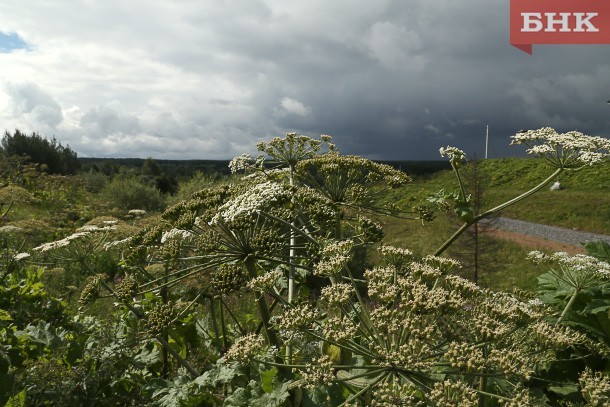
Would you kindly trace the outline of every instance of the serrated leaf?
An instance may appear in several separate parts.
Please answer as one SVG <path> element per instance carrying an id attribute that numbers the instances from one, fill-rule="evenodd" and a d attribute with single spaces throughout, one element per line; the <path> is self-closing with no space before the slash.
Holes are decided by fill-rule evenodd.
<path id="1" fill-rule="evenodd" d="M 277 373 L 277 369 L 275 368 L 269 369 L 271 370 L 261 372 L 260 377 L 261 375 L 261 386 L 263 390 L 267 393 L 271 393 L 273 390 L 273 382 L 275 378 Z"/>
<path id="2" fill-rule="evenodd" d="M 585 249 L 586 247 L 587 254 L 598 259 L 606 262 L 610 262 L 610 244 L 604 241 L 596 241 L 594 242 L 590 242 L 585 244 Z"/>

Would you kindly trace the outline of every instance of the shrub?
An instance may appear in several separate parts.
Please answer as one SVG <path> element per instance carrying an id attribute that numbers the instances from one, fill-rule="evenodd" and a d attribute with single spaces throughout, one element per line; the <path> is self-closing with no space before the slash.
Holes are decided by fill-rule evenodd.
<path id="1" fill-rule="evenodd" d="M 107 184 L 102 193 L 111 204 L 123 210 L 138 209 L 143 209 L 149 211 L 162 210 L 165 206 L 165 199 L 161 192 L 156 187 L 142 184 L 139 180 L 133 177 L 115 177 L 111 182 Z"/>

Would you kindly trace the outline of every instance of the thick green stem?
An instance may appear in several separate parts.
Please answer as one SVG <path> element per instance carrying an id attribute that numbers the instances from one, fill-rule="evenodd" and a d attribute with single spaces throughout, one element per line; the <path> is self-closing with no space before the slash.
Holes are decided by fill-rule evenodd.
<path id="1" fill-rule="evenodd" d="M 464 185 L 458 169 L 458 168 L 453 165 L 453 163 L 452 162 L 452 167 L 456 176 L 458 183 L 460 191 L 462 202 L 466 203 L 466 194 Z"/>
<path id="2" fill-rule="evenodd" d="M 569 300 L 556 323 L 559 324 L 563 320 L 567 313 L 571 308 L 575 301 L 581 289 L 577 287 L 572 295 Z"/>
<path id="3" fill-rule="evenodd" d="M 224 350 L 228 350 L 229 346 L 228 339 L 226 323 L 224 315 L 224 308 L 223 303 L 221 298 L 219 301 L 219 308 L 221 325 L 221 329 L 223 348 Z"/>
<path id="4" fill-rule="evenodd" d="M 464 232 L 473 224 L 502 210 L 534 194 L 547 185 L 561 173 L 564 169 L 559 167 L 556 171 L 538 185 L 530 190 L 508 201 L 474 217 L 472 221 L 464 223 L 452 236 L 439 247 L 433 255 L 438 256 L 441 254 Z"/>
<path id="5" fill-rule="evenodd" d="M 288 287 L 288 303 L 291 304 L 294 302 L 296 273 L 295 263 L 296 251 L 295 247 L 296 245 L 296 219 L 295 210 L 296 200 L 294 192 L 291 198 L 291 221 L 289 259 L 290 264 L 289 268 Z M 286 363 L 292 363 L 293 351 L 292 346 L 288 345 L 286 348 Z M 294 165 L 290 165 L 290 178 L 289 180 L 291 188 L 294 188 L 295 183 L 294 176 Z"/>

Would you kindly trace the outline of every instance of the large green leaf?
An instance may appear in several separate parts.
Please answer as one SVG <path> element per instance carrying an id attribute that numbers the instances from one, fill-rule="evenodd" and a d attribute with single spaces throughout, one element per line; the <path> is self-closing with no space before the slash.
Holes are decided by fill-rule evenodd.
<path id="1" fill-rule="evenodd" d="M 610 263 L 610 244 L 604 241 L 597 241 L 593 242 L 589 242 L 585 244 L 585 246 L 588 255 L 592 256 L 600 260 Z"/>
<path id="2" fill-rule="evenodd" d="M 273 383 L 277 373 L 277 368 L 273 368 L 267 371 L 261 372 L 260 377 L 261 375 L 261 386 L 263 390 L 267 393 L 271 393 L 273 390 Z"/>

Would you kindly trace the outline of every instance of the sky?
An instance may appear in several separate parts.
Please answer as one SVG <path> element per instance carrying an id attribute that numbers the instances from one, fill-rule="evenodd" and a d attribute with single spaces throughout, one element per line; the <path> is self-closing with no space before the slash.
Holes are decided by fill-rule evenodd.
<path id="1" fill-rule="evenodd" d="M 188 0 L 174 1 L 126 0 L 3 0 L 0 4 L 0 131 L 19 130 L 55 138 L 84 157 L 150 157 L 162 159 L 229 159 L 242 153 L 256 153 L 255 143 L 294 132 L 314 137 L 331 134 L 341 152 L 376 159 L 395 160 L 440 159 L 438 148 L 453 145 L 481 158 L 484 153 L 486 128 L 489 124 L 489 157 L 523 154 L 521 149 L 509 146 L 511 135 L 520 130 L 551 126 L 561 132 L 575 130 L 607 138 L 610 131 L 610 45 L 535 45 L 531 56 L 509 44 L 509 1 L 469 0 L 305 0 Z"/>

